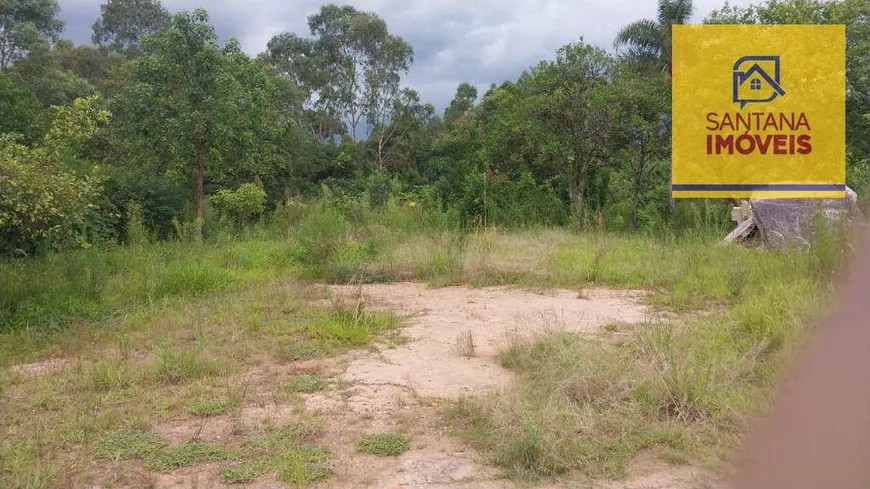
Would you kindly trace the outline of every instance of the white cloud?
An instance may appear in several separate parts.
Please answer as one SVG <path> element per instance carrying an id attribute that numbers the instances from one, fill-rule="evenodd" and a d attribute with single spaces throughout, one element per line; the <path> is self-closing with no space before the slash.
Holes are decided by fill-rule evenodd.
<path id="1" fill-rule="evenodd" d="M 385 19 L 392 32 L 403 37 L 415 46 L 415 63 L 404 83 L 420 91 L 424 99 L 442 108 L 449 102 L 457 85 L 464 80 L 473 83 L 483 90 L 491 84 L 516 79 L 524 69 L 544 59 L 550 59 L 560 46 L 581 39 L 609 50 L 617 30 L 625 24 L 643 18 L 655 18 L 656 2 L 651 0 L 355 0 L 349 2 L 360 10 L 373 11 Z M 307 16 L 317 11 L 324 1 L 316 0 L 238 0 L 234 1 L 180 0 L 162 0 L 170 12 L 201 7 L 208 10 L 220 36 L 238 38 L 247 52 L 253 54 L 263 51 L 269 39 L 278 32 L 289 31 L 308 35 Z M 62 16 L 67 22 L 67 35 L 77 42 L 89 42 L 91 24 L 98 14 L 101 0 L 61 0 Z M 699 21 L 715 8 L 721 7 L 725 0 L 695 0 L 695 21 Z M 752 0 L 736 0 L 731 4 L 746 5 Z"/>

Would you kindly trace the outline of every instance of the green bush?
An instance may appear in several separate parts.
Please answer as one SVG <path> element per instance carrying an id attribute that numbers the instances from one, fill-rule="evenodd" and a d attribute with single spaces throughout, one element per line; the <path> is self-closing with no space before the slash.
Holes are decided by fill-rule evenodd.
<path id="1" fill-rule="evenodd" d="M 219 190 L 211 199 L 212 204 L 223 214 L 232 218 L 239 227 L 243 226 L 253 218 L 259 216 L 263 212 L 265 205 L 266 193 L 261 187 L 253 183 L 245 183 L 235 190 L 225 189 Z"/>
<path id="2" fill-rule="evenodd" d="M 405 436 L 394 434 L 379 434 L 364 438 L 359 444 L 358 448 L 360 452 L 381 456 L 394 456 L 399 455 L 410 449 L 410 440 Z"/>
<path id="3" fill-rule="evenodd" d="M 531 174 L 527 172 L 522 173 L 517 180 L 513 180 L 502 174 L 497 173 L 489 175 L 482 172 L 473 172 L 467 178 L 458 204 L 459 212 L 464 225 L 481 225 L 505 227 L 529 227 L 543 225 L 563 225 L 567 219 L 566 206 L 549 185 L 538 185 Z"/>
<path id="4" fill-rule="evenodd" d="M 297 237 L 303 253 L 303 259 L 312 265 L 325 265 L 335 256 L 341 247 L 346 242 L 349 229 L 348 219 L 327 200 L 323 200 L 312 206 L 300 221 L 297 230 Z"/>
<path id="5" fill-rule="evenodd" d="M 127 204 L 126 213 L 127 223 L 126 228 L 128 244 L 134 247 L 141 247 L 153 241 L 153 237 L 150 231 L 145 225 L 142 207 L 138 202 L 131 201 Z"/>
<path id="6" fill-rule="evenodd" d="M 73 106 L 56 108 L 54 121 L 48 133 L 39 145 L 28 147 L 19 143 L 13 135 L 0 135 L 0 252 L 19 254 L 31 253 L 45 247 L 60 248 L 87 244 L 87 225 L 95 223 L 93 213 L 102 189 L 102 180 L 93 169 L 88 174 L 79 175 L 73 166 L 91 166 L 84 162 L 77 161 L 76 145 L 89 139 L 97 132 L 99 124 L 108 120 L 108 113 L 94 108 L 95 99 L 77 99 Z"/>

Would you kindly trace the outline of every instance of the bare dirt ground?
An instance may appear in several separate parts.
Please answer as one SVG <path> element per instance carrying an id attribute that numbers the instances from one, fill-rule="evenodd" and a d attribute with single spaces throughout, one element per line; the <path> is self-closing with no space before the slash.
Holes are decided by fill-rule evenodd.
<path id="1" fill-rule="evenodd" d="M 642 303 L 643 292 L 598 290 L 577 291 L 559 290 L 536 293 L 520 289 L 452 287 L 432 290 L 424 284 L 402 283 L 397 284 L 333 287 L 335 297 L 362 297 L 368 307 L 385 308 L 410 318 L 403 332 L 407 341 L 398 346 L 348 353 L 339 363 L 338 383 L 349 386 L 342 390 L 331 390 L 306 396 L 306 409 L 323 413 L 328 421 L 326 440 L 333 450 L 335 474 L 317 488 L 504 489 L 521 486 L 500 478 L 497 470 L 486 466 L 478 455 L 451 437 L 439 422 L 438 403 L 464 395 L 478 395 L 510 383 L 512 375 L 498 365 L 498 355 L 514 337 L 556 331 L 596 334 L 609 322 L 638 323 L 648 319 L 651 313 Z M 640 456 L 630 469 L 631 476 L 628 481 L 605 482 L 578 480 L 535 486 L 540 488 L 583 487 L 654 489 L 702 487 L 702 475 L 690 468 L 673 468 Z M 411 431 L 412 449 L 398 457 L 385 459 L 357 453 L 355 445 L 361 434 L 389 431 L 401 428 Z M 470 333 L 475 344 L 475 356 L 468 358 L 457 352 L 457 336 Z"/>
<path id="2" fill-rule="evenodd" d="M 673 467 L 652 457 L 639 456 L 628 469 L 629 477 L 622 481 L 593 481 L 581 477 L 535 485 L 521 484 L 501 478 L 498 469 L 488 466 L 480 455 L 451 436 L 442 419 L 443 403 L 464 395 L 480 395 L 510 383 L 512 375 L 498 364 L 498 355 L 514 338 L 555 331 L 597 335 L 609 323 L 642 323 L 653 314 L 643 304 L 643 292 L 598 290 L 535 292 L 521 289 L 452 287 L 435 289 L 416 283 L 332 287 L 333 297 L 350 301 L 364 301 L 366 307 L 392 311 L 408 319 L 400 340 L 348 353 L 339 358 L 286 364 L 269 362 L 234 380 L 251 388 L 236 416 L 222 415 L 195 422 L 182 417 L 154 428 L 172 444 L 190 441 L 231 444 L 239 433 L 259 425 L 277 426 L 301 414 L 322 420 L 324 429 L 317 442 L 330 448 L 332 475 L 314 488 L 433 489 L 593 488 L 680 489 L 707 487 L 707 474 L 692 467 Z M 152 487 L 171 488 L 241 487 L 222 483 L 219 461 L 157 474 L 144 474 L 141 465 L 129 469 L 149 479 Z M 358 452 L 357 445 L 364 435 L 402 431 L 411 439 L 411 449 L 398 457 L 379 457 Z M 274 397 L 272 387 L 298 373 L 318 371 L 330 376 L 329 388 L 290 400 Z M 288 487 L 271 473 L 244 487 L 263 489 Z M 457 347 L 457 337 L 464 334 L 473 337 L 474 357 L 463 356 Z M 33 366 L 33 370 L 50 369 L 57 365 Z M 122 476 L 114 487 L 126 487 Z"/>

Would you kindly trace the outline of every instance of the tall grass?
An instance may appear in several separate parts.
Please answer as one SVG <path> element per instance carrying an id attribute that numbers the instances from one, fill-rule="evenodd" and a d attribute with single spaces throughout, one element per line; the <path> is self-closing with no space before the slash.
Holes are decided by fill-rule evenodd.
<path id="1" fill-rule="evenodd" d="M 755 274 L 768 274 L 784 281 L 805 280 L 809 269 L 817 276 L 834 265 L 841 250 L 835 246 L 818 246 L 811 255 L 790 252 L 774 253 L 712 244 L 719 236 L 700 233 L 655 237 L 593 233 L 579 235 L 553 228 L 501 231 L 497 229 L 463 230 L 454 214 L 390 202 L 374 210 L 360 203 L 329 198 L 312 203 L 290 202 L 261 223 L 248 227 L 233 239 L 219 238 L 204 242 L 153 242 L 141 236 L 144 231 L 136 228 L 131 246 L 104 250 L 95 248 L 22 260 L 0 259 L 0 334 L 15 332 L 48 336 L 77 323 L 126 316 L 138 308 L 173 298 L 194 298 L 217 291 L 285 277 L 342 283 L 378 282 L 418 279 L 441 285 L 461 283 L 581 287 L 592 285 L 647 288 L 658 292 L 657 302 L 688 309 L 738 301 L 743 294 L 753 292 Z"/>
<path id="2" fill-rule="evenodd" d="M 421 279 L 435 286 L 457 284 L 571 288 L 577 290 L 598 286 L 646 289 L 651 306 L 673 310 L 704 310 L 707 314 L 688 321 L 639 325 L 619 342 L 601 343 L 563 333 L 515 343 L 502 354 L 502 365 L 516 372 L 517 383 L 500 393 L 456 403 L 450 413 L 465 438 L 512 475 L 524 478 L 552 476 L 579 469 L 591 475 L 620 476 L 634 453 L 650 448 L 684 460 L 715 453 L 740 435 L 745 416 L 762 406 L 827 298 L 833 272 L 849 248 L 835 235 L 819 234 L 818 245 L 807 252 L 775 251 L 720 245 L 720 236 L 710 231 L 652 236 L 591 232 L 579 235 L 562 228 L 462 229 L 457 215 L 389 201 L 375 209 L 355 202 L 329 199 L 314 203 L 290 202 L 262 222 L 235 233 L 216 233 L 204 241 L 155 242 L 134 232 L 129 247 L 90 249 L 0 263 L 0 366 L 51 353 L 52 342 L 65 335 L 105 330 L 102 340 L 120 333 L 136 338 L 134 346 L 122 337 L 118 358 L 102 358 L 83 373 L 50 373 L 33 398 L 0 396 L 11 407 L 10 423 L 31 427 L 49 420 L 75 418 L 59 427 L 47 449 L 20 438 L 0 445 L 0 455 L 16 474 L 1 473 L 0 482 L 50 481 L 54 467 L 40 465 L 42 450 L 58 450 L 72 439 L 81 444 L 110 429 L 121 429 L 123 411 L 103 408 L 133 397 L 124 408 L 145 420 L 160 406 L 148 393 L 163 392 L 163 402 L 190 408 L 190 403 L 169 395 L 245 366 L 258 355 L 271 353 L 281 362 L 325 356 L 365 343 L 400 324 L 394 317 L 364 310 L 359 304 L 336 303 L 324 308 L 310 304 L 304 290 L 295 290 L 301 280 L 352 283 Z M 277 450 L 226 471 L 224 479 L 241 482 L 271 469 L 288 482 L 316 481 L 328 474 L 327 454 L 320 448 Z M 223 456 L 192 445 L 161 464 Z M 457 339 L 459 354 L 473 356 L 473 338 Z M 5 369 L 0 369 L 0 393 L 9 388 Z M 131 348 L 149 360 L 131 362 Z M 317 379 L 310 380 L 301 390 L 320 388 Z M 208 405 L 197 411 L 205 413 L 226 408 Z M 713 218 L 698 213 L 699 223 Z M 37 408 L 42 418 L 29 416 Z"/>
<path id="3" fill-rule="evenodd" d="M 599 236 L 573 239 L 555 246 L 550 267 L 540 266 L 522 276 L 522 280 L 538 279 L 542 283 L 574 284 L 585 283 L 640 287 L 655 291 L 648 301 L 672 308 L 703 308 L 709 313 L 676 322 L 653 322 L 632 327 L 628 338 L 613 343 L 560 333 L 512 343 L 502 354 L 502 365 L 518 373 L 516 385 L 483 398 L 461 400 L 448 410 L 461 435 L 512 476 L 529 479 L 579 470 L 591 476 L 621 477 L 632 457 L 642 450 L 653 450 L 675 459 L 707 461 L 732 445 L 742 433 L 746 418 L 764 407 L 788 365 L 824 309 L 832 289 L 831 276 L 848 248 L 840 241 L 822 242 L 807 252 L 777 252 L 721 246 L 693 238 L 684 238 L 668 243 L 629 237 Z"/>

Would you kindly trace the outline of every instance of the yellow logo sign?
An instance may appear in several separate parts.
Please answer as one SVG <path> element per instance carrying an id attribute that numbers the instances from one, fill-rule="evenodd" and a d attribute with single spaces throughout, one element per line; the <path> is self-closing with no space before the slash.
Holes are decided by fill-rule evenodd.
<path id="1" fill-rule="evenodd" d="M 787 198 L 791 197 L 840 198 L 845 197 L 845 26 L 839 25 L 674 25 L 673 30 L 673 143 L 672 195 L 677 198 Z"/>

